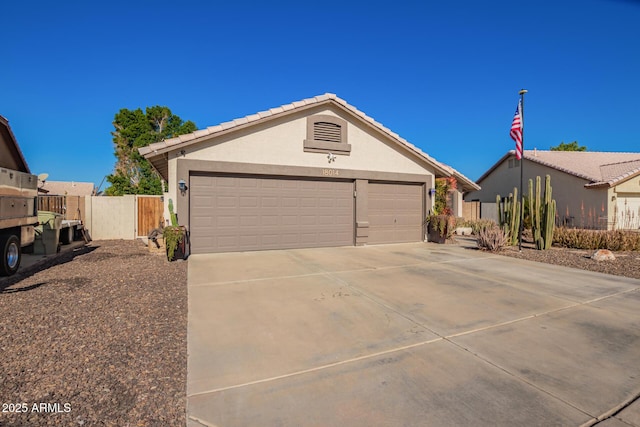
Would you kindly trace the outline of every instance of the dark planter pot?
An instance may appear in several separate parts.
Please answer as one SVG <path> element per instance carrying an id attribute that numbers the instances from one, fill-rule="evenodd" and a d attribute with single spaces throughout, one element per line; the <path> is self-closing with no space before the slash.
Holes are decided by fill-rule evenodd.
<path id="1" fill-rule="evenodd" d="M 428 229 L 428 241 L 443 244 L 446 242 L 446 234 L 442 235 L 440 233 L 438 229 L 439 228 L 429 226 Z"/>
<path id="2" fill-rule="evenodd" d="M 188 255 L 188 247 L 189 249 L 188 240 L 188 234 L 185 227 L 181 226 L 180 231 L 182 234 L 182 240 L 178 243 L 172 258 L 170 256 L 168 252 L 168 244 L 166 249 L 167 251 L 167 257 L 168 261 L 183 260 L 187 259 Z"/>

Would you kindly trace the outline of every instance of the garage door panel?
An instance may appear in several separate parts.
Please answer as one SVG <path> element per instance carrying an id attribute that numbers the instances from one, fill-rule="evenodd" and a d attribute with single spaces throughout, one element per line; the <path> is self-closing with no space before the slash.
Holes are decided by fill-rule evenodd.
<path id="1" fill-rule="evenodd" d="M 190 217 L 192 252 L 197 253 L 269 249 L 328 246 L 353 245 L 354 233 L 353 182 L 322 181 L 253 177 L 221 176 L 191 176 Z"/>
<path id="2" fill-rule="evenodd" d="M 369 244 L 386 243 L 423 241 L 423 189 L 422 185 L 414 184 L 386 183 L 369 183 L 368 191 L 369 203 Z"/>
<path id="3" fill-rule="evenodd" d="M 617 193 L 616 204 L 617 210 L 616 227 L 619 229 L 636 229 L 640 228 L 640 194 L 632 193 Z"/>

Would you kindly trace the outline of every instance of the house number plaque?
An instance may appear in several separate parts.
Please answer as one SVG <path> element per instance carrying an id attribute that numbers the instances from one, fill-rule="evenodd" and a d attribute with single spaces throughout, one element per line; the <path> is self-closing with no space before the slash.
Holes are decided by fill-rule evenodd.
<path id="1" fill-rule="evenodd" d="M 339 176 L 339 170 L 335 169 L 322 169 L 322 175 L 325 176 Z"/>

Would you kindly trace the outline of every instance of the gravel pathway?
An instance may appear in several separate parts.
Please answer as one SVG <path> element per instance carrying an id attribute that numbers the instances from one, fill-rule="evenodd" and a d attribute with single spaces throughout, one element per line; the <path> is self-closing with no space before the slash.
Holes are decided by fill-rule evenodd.
<path id="1" fill-rule="evenodd" d="M 139 241 L 95 241 L 90 245 L 62 255 L 39 267 L 13 277 L 0 279 L 0 405 L 0 426 L 184 426 L 186 396 L 187 262 L 167 262 L 165 256 L 150 254 Z"/>

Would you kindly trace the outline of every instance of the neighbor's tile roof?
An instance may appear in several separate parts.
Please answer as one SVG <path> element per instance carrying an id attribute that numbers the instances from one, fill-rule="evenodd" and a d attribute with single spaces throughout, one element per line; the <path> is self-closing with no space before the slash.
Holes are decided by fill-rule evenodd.
<path id="1" fill-rule="evenodd" d="M 583 178 L 591 182 L 586 186 L 612 186 L 628 177 L 640 173 L 640 153 L 604 152 L 588 152 L 525 150 L 524 155 L 525 159 Z"/>
<path id="2" fill-rule="evenodd" d="M 93 194 L 94 188 L 94 184 L 89 182 L 71 182 L 49 181 L 45 181 L 41 188 L 45 190 L 48 195 L 59 195 L 82 196 L 89 196 Z"/>
<path id="3" fill-rule="evenodd" d="M 453 168 L 436 160 L 397 134 L 334 94 L 326 93 L 325 94 L 284 105 L 213 126 L 187 134 L 165 140 L 139 149 L 140 154 L 148 158 L 191 144 L 202 138 L 214 136 L 225 132 L 231 129 L 243 127 L 259 121 L 263 121 L 283 115 L 288 114 L 292 111 L 315 106 L 324 103 L 332 102 L 347 110 L 381 132 L 412 151 L 440 170 L 442 174 L 455 177 L 465 187 L 473 189 L 480 189 L 474 182 Z"/>

